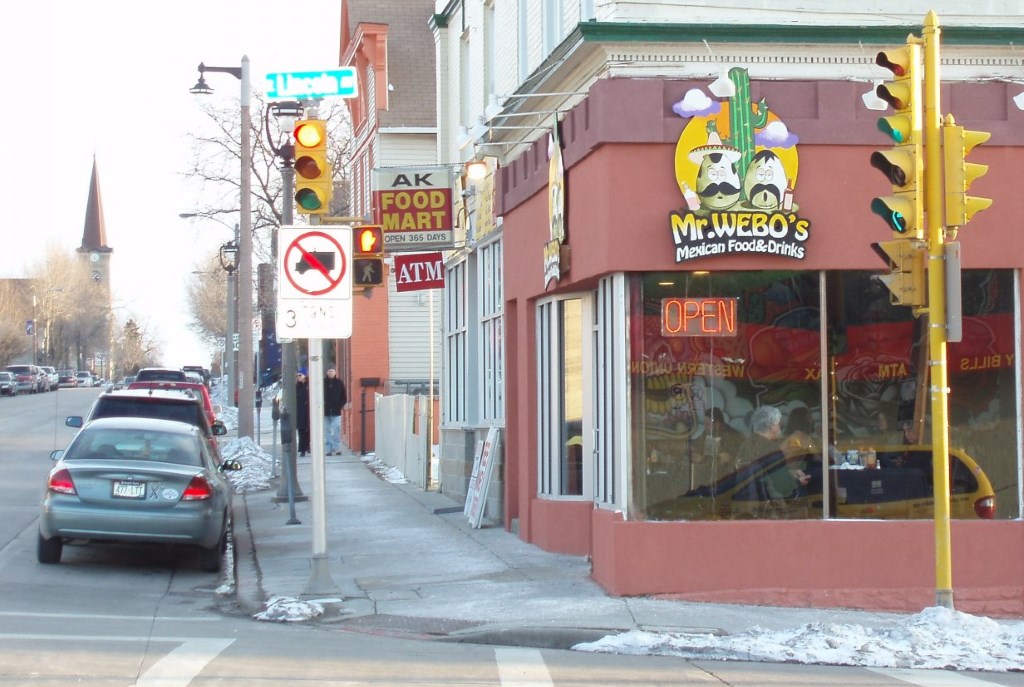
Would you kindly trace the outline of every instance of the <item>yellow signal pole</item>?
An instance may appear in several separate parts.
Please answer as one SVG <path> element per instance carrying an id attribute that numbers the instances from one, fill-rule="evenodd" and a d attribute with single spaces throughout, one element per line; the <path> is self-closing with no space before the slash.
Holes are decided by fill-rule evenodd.
<path id="1" fill-rule="evenodd" d="M 944 188 L 942 176 L 943 163 L 940 104 L 940 31 L 936 12 L 928 11 L 923 28 L 924 60 L 925 205 L 927 219 L 928 277 L 928 332 L 932 435 L 936 600 L 937 606 L 953 609 L 951 562 L 950 510 L 949 494 L 948 381 L 946 354 L 946 297 L 944 259 Z"/>

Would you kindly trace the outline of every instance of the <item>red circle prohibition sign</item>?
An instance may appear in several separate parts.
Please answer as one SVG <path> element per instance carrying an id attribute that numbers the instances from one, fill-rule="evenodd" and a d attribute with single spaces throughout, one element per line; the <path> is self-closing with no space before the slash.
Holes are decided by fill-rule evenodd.
<path id="1" fill-rule="evenodd" d="M 301 235 L 292 241 L 285 252 L 284 261 L 284 271 L 285 275 L 294 288 L 303 293 L 313 296 L 322 295 L 331 291 L 341 282 L 346 272 L 346 255 L 340 244 L 333 236 L 321 231 L 311 231 Z M 340 269 L 336 278 L 332 277 L 329 270 L 312 252 L 307 251 L 299 242 L 309 238 L 323 238 L 330 242 L 337 250 Z M 290 259 L 294 250 L 300 252 L 303 259 L 309 267 L 323 275 L 327 282 L 326 286 L 320 289 L 310 288 L 297 283 L 292 273 L 294 267 L 290 267 Z"/>

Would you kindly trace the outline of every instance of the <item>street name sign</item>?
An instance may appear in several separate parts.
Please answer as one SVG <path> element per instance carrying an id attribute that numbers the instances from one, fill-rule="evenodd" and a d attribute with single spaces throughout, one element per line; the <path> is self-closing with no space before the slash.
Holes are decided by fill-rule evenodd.
<path id="1" fill-rule="evenodd" d="M 352 233 L 349 226 L 335 227 L 321 226 L 281 226 L 278 233 L 278 257 L 277 272 L 278 294 L 276 328 L 277 338 L 350 338 L 352 331 Z"/>
<path id="2" fill-rule="evenodd" d="M 271 73 L 266 74 L 266 94 L 269 99 L 302 100 L 331 97 L 352 98 L 358 96 L 356 70 L 350 66 L 326 70 Z"/>

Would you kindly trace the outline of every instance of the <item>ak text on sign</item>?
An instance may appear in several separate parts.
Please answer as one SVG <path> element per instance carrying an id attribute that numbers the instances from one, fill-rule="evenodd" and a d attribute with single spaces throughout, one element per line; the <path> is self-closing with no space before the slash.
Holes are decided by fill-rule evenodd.
<path id="1" fill-rule="evenodd" d="M 389 250 L 415 250 L 427 246 L 449 246 L 453 239 L 454 216 L 452 206 L 452 172 L 450 167 L 435 166 L 431 167 L 379 168 L 374 170 L 374 206 L 376 214 L 375 223 L 380 224 L 385 235 L 385 243 Z"/>

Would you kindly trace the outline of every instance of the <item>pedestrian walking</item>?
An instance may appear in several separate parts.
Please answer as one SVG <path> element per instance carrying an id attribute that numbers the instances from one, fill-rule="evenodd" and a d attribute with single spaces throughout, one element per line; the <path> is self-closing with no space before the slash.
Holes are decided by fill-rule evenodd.
<path id="1" fill-rule="evenodd" d="M 341 454 L 340 436 L 341 422 L 340 418 L 342 410 L 347 403 L 347 392 L 343 381 L 337 377 L 335 368 L 329 368 L 324 383 L 324 421 L 325 451 L 326 455 Z"/>
<path id="2" fill-rule="evenodd" d="M 298 456 L 306 456 L 310 450 L 310 407 L 309 384 L 307 374 L 307 368 L 301 368 L 297 369 L 295 423 L 298 436 Z"/>

